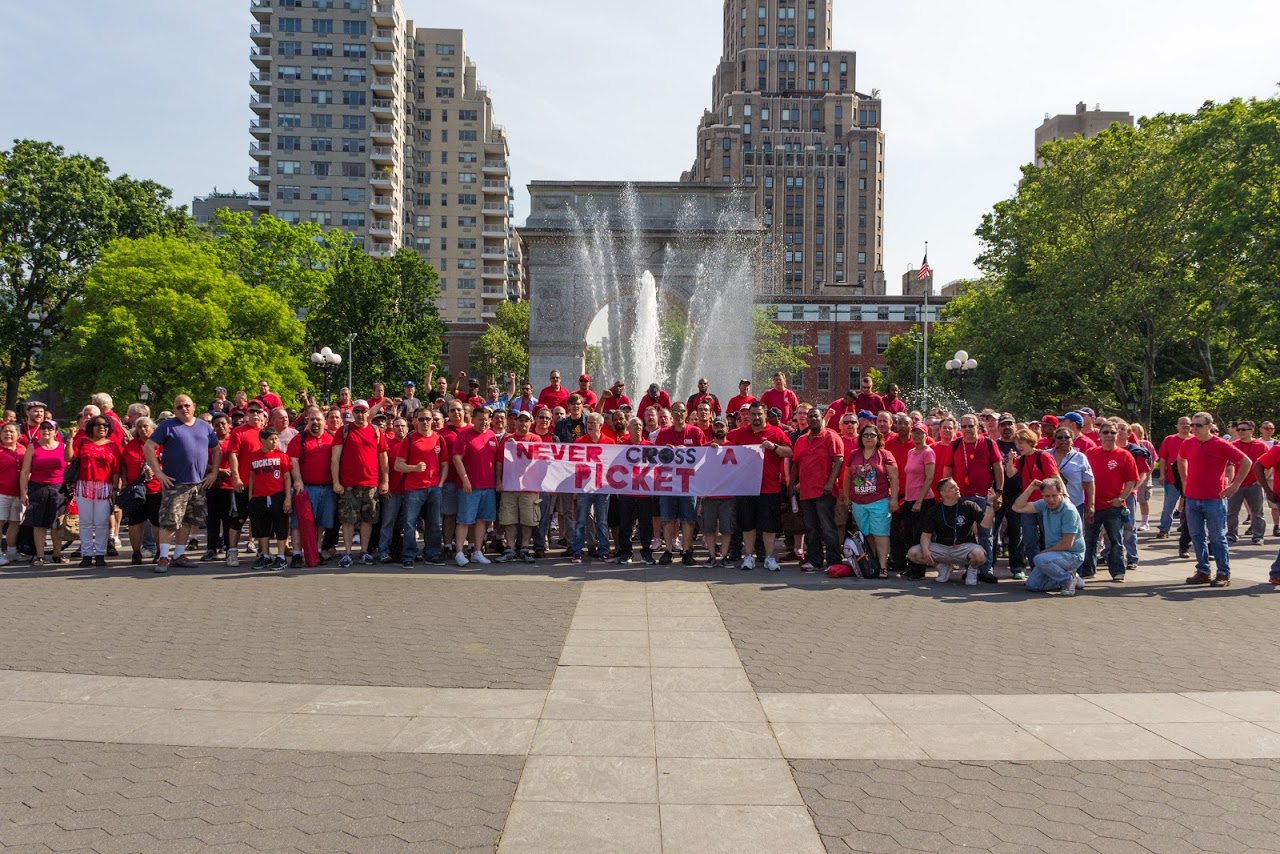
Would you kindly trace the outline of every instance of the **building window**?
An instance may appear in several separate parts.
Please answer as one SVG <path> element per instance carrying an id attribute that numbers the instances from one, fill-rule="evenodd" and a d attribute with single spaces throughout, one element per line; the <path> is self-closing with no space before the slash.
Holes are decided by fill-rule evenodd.
<path id="1" fill-rule="evenodd" d="M 312 151 L 333 151 L 332 139 L 327 137 L 311 137 L 310 142 L 310 147 Z"/>
<path id="2" fill-rule="evenodd" d="M 831 349 L 831 332 L 818 332 L 817 336 L 816 355 L 830 355 Z M 820 388 L 822 387 L 820 383 Z"/>
<path id="3" fill-rule="evenodd" d="M 332 57 L 334 53 L 333 43 L 319 43 L 313 42 L 311 45 L 311 55 L 314 57 Z"/>
<path id="4" fill-rule="evenodd" d="M 443 56 L 451 56 L 455 55 L 456 51 L 455 45 L 449 44 L 436 44 L 435 49 L 436 55 Z"/>
<path id="5" fill-rule="evenodd" d="M 320 211 L 310 213 L 310 221 L 321 226 L 332 226 L 333 222 L 331 212 Z"/>
<path id="6" fill-rule="evenodd" d="M 348 116 L 342 116 L 342 128 L 345 130 L 364 130 L 366 127 L 366 116 Z"/>
<path id="7" fill-rule="evenodd" d="M 343 91 L 343 105 L 352 106 L 364 105 L 366 102 L 366 93 L 363 91 Z"/>
<path id="8" fill-rule="evenodd" d="M 861 332 L 850 332 L 848 335 L 848 351 L 850 355 L 861 355 L 862 351 L 862 337 Z"/>
<path id="9" fill-rule="evenodd" d="M 848 388 L 853 389 L 858 389 L 861 385 L 861 369 L 859 365 L 858 367 L 850 367 L 849 372 L 849 383 Z"/>
<path id="10" fill-rule="evenodd" d="M 282 200 L 299 200 L 301 195 L 299 186 L 288 186 L 282 185 L 277 188 L 276 198 Z"/>
<path id="11" fill-rule="evenodd" d="M 312 32 L 318 34 L 330 34 L 334 32 L 334 22 L 330 19 L 313 19 L 313 25 Z"/>
<path id="12" fill-rule="evenodd" d="M 281 103 L 301 103 L 301 89 L 279 89 L 277 92 L 277 101 Z"/>
<path id="13" fill-rule="evenodd" d="M 301 150 L 301 138 L 297 136 L 279 136 L 277 139 L 277 148 L 280 150 Z"/>
<path id="14" fill-rule="evenodd" d="M 366 82 L 367 78 L 367 72 L 363 69 L 344 68 L 342 77 L 343 81 L 347 83 L 360 84 Z"/>
<path id="15" fill-rule="evenodd" d="M 344 227 L 363 227 L 365 223 L 365 215 L 362 213 L 345 212 L 341 214 L 341 225 Z"/>
<path id="16" fill-rule="evenodd" d="M 293 113 L 279 113 L 277 119 L 277 127 L 301 127 L 302 122 L 302 118 L 301 114 Z"/>
<path id="17" fill-rule="evenodd" d="M 345 177 L 366 177 L 365 163 L 342 163 L 342 175 Z"/>
<path id="18" fill-rule="evenodd" d="M 887 351 L 890 340 L 890 334 L 887 332 L 877 332 L 876 353 L 882 355 Z"/>
<path id="19" fill-rule="evenodd" d="M 817 391 L 830 391 L 830 366 L 819 366 L 817 369 Z"/>
<path id="20" fill-rule="evenodd" d="M 453 87 L 437 87 L 435 91 L 435 97 L 442 99 L 452 99 L 455 95 L 455 91 Z"/>
<path id="21" fill-rule="evenodd" d="M 473 298 L 457 298 L 457 307 L 461 310 L 474 310 L 476 307 L 476 300 Z"/>
<path id="22" fill-rule="evenodd" d="M 345 35 L 354 36 L 363 35 L 367 35 L 367 21 L 359 20 L 348 20 L 343 22 L 343 31 Z"/>
<path id="23" fill-rule="evenodd" d="M 311 114 L 311 127 L 318 129 L 328 129 L 332 128 L 333 122 L 333 116 L 329 114 Z"/>
<path id="24" fill-rule="evenodd" d="M 456 72 L 454 68 L 450 66 L 439 66 L 435 68 L 435 76 L 438 78 L 452 78 L 456 76 Z"/>
<path id="25" fill-rule="evenodd" d="M 366 142 L 364 138 L 349 138 L 342 141 L 342 151 L 346 153 L 363 153 L 366 149 Z"/>
<path id="26" fill-rule="evenodd" d="M 889 308 L 886 306 L 879 306 L 877 309 L 877 321 L 889 321 Z"/>
<path id="27" fill-rule="evenodd" d="M 367 58 L 367 47 L 362 44 L 343 44 L 343 57 L 347 59 L 363 59 Z"/>
<path id="28" fill-rule="evenodd" d="M 332 201 L 332 188 L 328 187 L 310 187 L 310 199 L 313 201 Z"/>
<path id="29" fill-rule="evenodd" d="M 791 333 L 791 345 L 794 347 L 800 347 L 805 345 L 805 337 L 803 333 Z"/>
<path id="30" fill-rule="evenodd" d="M 277 29 L 281 32 L 288 32 L 293 33 L 302 32 L 302 18 L 290 18 L 286 17 L 277 19 Z"/>
<path id="31" fill-rule="evenodd" d="M 333 90 L 323 90 L 313 89 L 311 92 L 311 102 L 315 104 L 334 104 Z"/>
<path id="32" fill-rule="evenodd" d="M 341 191 L 341 197 L 342 201 L 351 202 L 364 202 L 366 198 L 366 190 L 363 188 L 343 188 Z"/>
<path id="33" fill-rule="evenodd" d="M 311 175 L 325 178 L 331 174 L 331 164 L 326 161 L 311 161 Z"/>
<path id="34" fill-rule="evenodd" d="M 278 213 L 278 217 L 280 220 L 289 224 L 298 224 L 301 220 L 301 213 L 297 211 L 282 211 Z"/>

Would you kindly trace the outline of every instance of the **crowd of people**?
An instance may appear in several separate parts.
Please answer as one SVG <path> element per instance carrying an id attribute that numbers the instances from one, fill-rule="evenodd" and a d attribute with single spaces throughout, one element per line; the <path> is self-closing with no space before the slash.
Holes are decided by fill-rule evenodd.
<path id="1" fill-rule="evenodd" d="M 234 568 L 254 553 L 253 570 L 382 563 L 482 564 L 559 558 L 667 565 L 783 569 L 885 578 L 892 574 L 972 585 L 997 582 L 997 560 L 1031 590 L 1074 595 L 1104 564 L 1110 581 L 1121 582 L 1140 564 L 1139 533 L 1151 533 L 1150 496 L 1157 480 L 1165 497 L 1153 537 L 1168 539 L 1178 518 L 1179 555 L 1196 559 L 1187 585 L 1230 586 L 1230 546 L 1240 537 L 1240 512 L 1248 510 L 1246 535 L 1254 546 L 1280 534 L 1280 451 L 1271 422 L 1235 421 L 1227 439 L 1207 411 L 1178 419 L 1177 430 L 1155 446 L 1141 425 L 1083 408 L 1024 420 L 1006 412 L 909 411 L 894 384 L 881 396 L 870 379 L 825 406 L 802 402 L 780 372 L 757 398 L 746 378 L 724 404 L 704 378 L 684 401 L 653 383 L 632 401 L 620 380 L 597 393 L 586 373 L 571 390 L 556 370 L 540 391 L 509 373 L 505 389 L 459 375 L 452 387 L 430 367 L 421 399 L 412 380 L 393 398 L 379 382 L 360 400 L 345 388 L 327 405 L 299 392 L 292 409 L 262 381 L 255 396 L 218 389 L 206 407 L 183 394 L 153 419 L 149 405 L 135 402 L 119 417 L 108 394 L 96 394 L 68 424 L 57 424 L 45 403 L 33 399 L 0 426 L 0 565 L 28 556 L 34 566 L 63 563 L 66 546 L 79 539 L 80 566 L 101 566 L 121 548 L 120 529 L 127 529 L 132 566 L 150 562 L 157 573 L 218 560 Z M 504 449 L 508 442 L 759 447 L 764 461 L 758 493 L 710 497 L 513 492 L 502 490 Z M 1280 586 L 1280 555 L 1269 578 Z"/>

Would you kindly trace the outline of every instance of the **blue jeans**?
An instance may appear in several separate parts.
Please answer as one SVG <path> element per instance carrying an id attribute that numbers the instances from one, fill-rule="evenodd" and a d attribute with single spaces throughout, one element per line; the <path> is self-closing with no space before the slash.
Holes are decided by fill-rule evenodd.
<path id="1" fill-rule="evenodd" d="M 600 555 L 605 555 L 609 549 L 608 506 L 610 495 L 595 493 L 578 496 L 572 548 L 573 554 L 580 555 L 583 551 L 589 512 L 594 507 L 597 544 Z"/>
<path id="2" fill-rule="evenodd" d="M 441 515 L 442 487 L 432 487 L 423 489 L 407 491 L 404 495 L 404 511 L 402 556 L 404 560 L 413 561 L 417 556 L 417 546 L 416 523 L 420 516 L 425 517 L 426 558 L 431 561 L 441 557 L 442 543 L 442 524 Z"/>
<path id="3" fill-rule="evenodd" d="M 1269 578 L 1273 580 L 1280 579 L 1280 552 L 1278 552 L 1275 560 L 1270 567 Z"/>
<path id="4" fill-rule="evenodd" d="M 980 574 L 990 574 L 993 570 L 993 535 L 991 529 L 983 527 L 979 524 L 978 544 L 983 548 L 985 556 L 985 564 L 978 569 Z M 985 512 L 987 505 L 986 496 L 962 496 L 963 498 L 974 502 Z"/>
<path id="5" fill-rule="evenodd" d="M 1044 551 L 1038 553 L 1032 561 L 1033 567 L 1025 585 L 1029 591 L 1042 592 L 1061 589 L 1068 579 L 1072 579 L 1081 561 L 1080 555 L 1074 552 L 1058 551 Z"/>
<path id="6" fill-rule="evenodd" d="M 1112 507 L 1108 506 L 1094 511 L 1093 522 L 1085 521 L 1086 541 L 1084 561 L 1079 574 L 1086 579 L 1095 576 L 1097 561 L 1097 544 L 1099 535 L 1104 529 L 1107 539 L 1107 562 L 1109 571 L 1113 577 L 1123 574 L 1126 566 L 1123 544 L 1123 522 L 1124 508 Z"/>
<path id="7" fill-rule="evenodd" d="M 1210 555 L 1216 564 L 1217 574 L 1224 577 L 1230 577 L 1229 553 L 1226 534 L 1227 501 L 1220 499 L 1189 499 L 1185 499 L 1185 516 L 1194 547 L 1197 573 L 1206 575 L 1210 573 Z"/>
<path id="8" fill-rule="evenodd" d="M 1126 502 L 1127 517 L 1123 529 L 1123 539 L 1127 563 L 1136 564 L 1139 560 L 1135 521 L 1138 508 L 1136 492 L 1129 496 Z"/>
<path id="9" fill-rule="evenodd" d="M 1159 525 L 1159 532 L 1168 533 L 1172 524 L 1173 513 L 1181 496 L 1180 490 L 1174 485 L 1171 476 L 1162 480 L 1163 488 L 1163 505 Z"/>
<path id="10" fill-rule="evenodd" d="M 547 546 L 547 538 L 551 519 L 554 511 L 553 500 L 556 494 L 543 492 L 540 496 L 541 517 L 533 535 L 533 546 L 535 550 L 545 550 Z"/>
<path id="11" fill-rule="evenodd" d="M 400 513 L 404 502 L 405 493 L 390 493 L 382 500 L 382 516 L 378 549 L 378 554 L 388 554 L 394 530 L 400 517 Z"/>
<path id="12" fill-rule="evenodd" d="M 1034 568 L 1036 555 L 1040 553 L 1040 538 L 1039 517 L 1037 513 L 1029 513 L 1019 514 L 1022 537 L 1022 548 L 1028 566 Z"/>

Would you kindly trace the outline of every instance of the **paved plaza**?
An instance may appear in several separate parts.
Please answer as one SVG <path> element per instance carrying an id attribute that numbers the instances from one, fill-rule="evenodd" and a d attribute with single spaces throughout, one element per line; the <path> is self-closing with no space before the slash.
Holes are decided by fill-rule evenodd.
<path id="1" fill-rule="evenodd" d="M 0 849 L 5 851 L 702 852 L 990 851 L 1011 852 L 1223 852 L 1280 850 L 1280 668 L 1275 661 L 1280 592 L 1265 582 L 1275 544 L 1235 549 L 1233 585 L 1224 590 L 1183 586 L 1192 562 L 1176 558 L 1176 541 L 1143 536 L 1143 561 L 1123 585 L 1097 580 L 1075 598 L 1028 594 L 1013 582 L 975 588 L 924 581 L 839 581 L 798 573 L 600 564 L 259 572 L 211 565 L 162 577 L 115 562 L 107 569 L 5 567 L 0 573 Z"/>

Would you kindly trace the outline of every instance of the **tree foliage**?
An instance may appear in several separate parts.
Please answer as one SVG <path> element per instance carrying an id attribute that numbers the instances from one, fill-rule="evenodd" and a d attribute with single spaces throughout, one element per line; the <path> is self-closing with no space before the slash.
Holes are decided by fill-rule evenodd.
<path id="1" fill-rule="evenodd" d="M 332 232 L 329 240 L 318 225 L 308 222 L 292 224 L 268 215 L 254 216 L 247 212 L 234 212 L 223 209 L 216 211 L 210 226 L 213 248 L 227 270 L 235 274 L 251 287 L 267 287 L 279 294 L 296 310 L 303 312 L 313 309 L 324 299 L 333 280 L 335 263 L 343 251 L 332 247 L 347 244 L 340 232 Z"/>
<path id="2" fill-rule="evenodd" d="M 302 388 L 306 379 L 300 358 L 303 329 L 281 297 L 268 289 L 253 289 L 221 269 L 216 255 L 206 247 L 181 238 L 153 236 L 114 241 L 86 276 L 82 297 L 67 307 L 65 337 L 50 350 L 48 373 L 56 388 L 69 400 L 83 400 L 94 391 L 107 391 L 127 401 L 144 381 L 164 404 L 180 393 L 191 393 L 197 401 L 211 399 L 214 387 L 251 388 L 262 378 L 281 390 Z"/>
<path id="3" fill-rule="evenodd" d="M 505 302 L 497 306 L 495 319 L 483 335 L 471 344 L 470 355 L 471 371 L 474 376 L 491 376 L 504 377 L 512 371 L 520 378 L 527 377 L 529 366 L 528 344 L 529 330 L 529 306 L 527 302 L 515 303 Z M 499 381 L 499 387 L 506 389 L 506 382 Z"/>
<path id="4" fill-rule="evenodd" d="M 1208 103 L 1193 115 L 1159 115 L 1142 121 L 1140 128 L 1115 126 L 1093 138 L 1056 141 L 1041 147 L 1044 167 L 1026 166 L 1016 195 L 996 205 L 977 231 L 984 247 L 978 262 L 989 280 L 948 305 L 952 340 L 979 359 L 979 383 L 989 384 L 1004 404 L 1026 411 L 1072 403 L 1121 410 L 1132 395 L 1143 417 L 1161 416 L 1160 391 L 1170 383 L 1196 383 L 1204 400 L 1212 399 L 1221 384 L 1276 374 L 1280 316 L 1280 106 L 1279 100 L 1235 100 L 1222 104 Z"/>
<path id="5" fill-rule="evenodd" d="M 757 305 L 753 310 L 753 329 L 752 380 L 761 388 L 769 387 L 768 378 L 779 371 L 792 376 L 810 366 L 806 359 L 811 354 L 811 347 L 791 344 L 786 340 L 786 329 L 779 324 L 769 308 Z"/>
<path id="6" fill-rule="evenodd" d="M 86 273 L 115 237 L 139 237 L 149 234 L 184 234 L 191 225 L 184 208 L 169 207 L 170 191 L 152 181 L 137 181 L 124 174 L 112 180 L 105 160 L 65 152 L 49 142 L 18 140 L 11 150 L 0 152 L 0 378 L 5 386 L 5 407 L 14 407 L 20 385 L 40 366 L 39 356 L 64 335 L 64 313 L 82 295 Z"/>
<path id="7" fill-rule="evenodd" d="M 317 349 L 327 345 L 342 353 L 349 333 L 357 333 L 351 348 L 350 369 L 356 389 L 368 389 L 376 380 L 396 388 L 404 380 L 424 378 L 427 366 L 440 358 L 443 327 L 437 312 L 438 276 L 435 270 L 410 249 L 401 249 L 392 257 L 374 259 L 357 248 L 336 250 L 333 275 L 317 308 L 306 316 L 306 334 L 311 346 Z"/>

